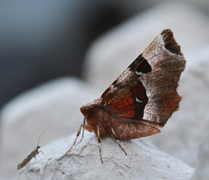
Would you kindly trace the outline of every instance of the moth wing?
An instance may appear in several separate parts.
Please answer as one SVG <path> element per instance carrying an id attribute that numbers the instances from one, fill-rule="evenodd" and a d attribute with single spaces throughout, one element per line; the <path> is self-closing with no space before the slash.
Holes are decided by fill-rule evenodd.
<path id="1" fill-rule="evenodd" d="M 102 100 L 101 104 L 114 110 L 121 116 L 141 120 L 143 119 L 151 123 L 163 126 L 167 121 L 174 111 L 178 109 L 181 98 L 176 91 L 177 89 L 180 76 L 184 69 L 186 62 L 181 52 L 180 47 L 176 42 L 174 38 L 171 30 L 167 29 L 160 33 L 145 50 L 142 54 L 138 56 L 134 62 L 123 72 L 101 96 Z"/>

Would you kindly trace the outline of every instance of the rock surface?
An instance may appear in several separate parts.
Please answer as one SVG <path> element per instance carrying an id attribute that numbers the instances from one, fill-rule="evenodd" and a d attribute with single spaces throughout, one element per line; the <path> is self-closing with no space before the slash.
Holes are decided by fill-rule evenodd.
<path id="1" fill-rule="evenodd" d="M 200 147 L 199 158 L 199 160 L 196 167 L 196 170 L 191 180 L 208 180 L 209 174 L 209 134 L 208 132 L 204 139 Z"/>
<path id="2" fill-rule="evenodd" d="M 40 179 L 112 179 L 150 179 L 188 180 L 192 176 L 194 169 L 186 165 L 182 162 L 160 151 L 155 147 L 149 143 L 141 139 L 126 141 L 120 141 L 121 144 L 127 152 L 127 157 L 113 138 L 103 138 L 101 144 L 102 154 L 104 163 L 101 165 L 98 147 L 98 142 L 96 136 L 92 133 L 85 133 L 85 137 L 83 141 L 72 149 L 67 156 L 61 158 L 73 142 L 75 137 L 75 134 L 51 143 L 41 148 L 43 154 L 32 160 L 26 167 L 19 171 L 19 180 L 27 180 L 29 176 L 31 180 Z"/>

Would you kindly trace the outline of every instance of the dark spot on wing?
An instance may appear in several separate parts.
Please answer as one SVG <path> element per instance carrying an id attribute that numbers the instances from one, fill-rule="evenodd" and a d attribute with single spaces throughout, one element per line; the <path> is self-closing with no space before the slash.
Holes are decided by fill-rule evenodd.
<path id="1" fill-rule="evenodd" d="M 143 58 L 141 54 L 135 59 L 135 60 L 129 67 L 131 71 L 136 72 L 134 71 L 145 73 L 151 72 L 152 69 L 150 65 L 145 58 Z"/>
<path id="2" fill-rule="evenodd" d="M 162 31 L 161 34 L 163 38 L 165 44 L 165 48 L 171 52 L 175 54 L 179 54 L 182 55 L 180 47 L 175 40 L 173 36 L 173 32 L 169 29 L 166 29 Z"/>

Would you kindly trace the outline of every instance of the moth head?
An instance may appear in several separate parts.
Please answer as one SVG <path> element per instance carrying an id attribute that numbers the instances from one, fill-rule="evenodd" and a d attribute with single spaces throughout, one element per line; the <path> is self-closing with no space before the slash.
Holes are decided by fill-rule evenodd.
<path id="1" fill-rule="evenodd" d="M 88 113 L 89 115 L 92 110 L 92 105 L 88 106 L 87 104 L 86 106 L 82 106 L 80 109 L 81 112 L 85 117 L 88 116 Z"/>
<path id="2" fill-rule="evenodd" d="M 86 105 L 85 105 L 80 108 L 81 113 L 86 117 L 91 114 L 94 112 L 92 111 L 97 111 L 97 107 L 101 102 L 102 99 L 100 98 L 95 100 L 91 103 Z"/>
<path id="3" fill-rule="evenodd" d="M 81 113 L 85 116 L 88 112 L 89 110 L 90 109 L 84 106 L 83 105 L 80 109 Z"/>

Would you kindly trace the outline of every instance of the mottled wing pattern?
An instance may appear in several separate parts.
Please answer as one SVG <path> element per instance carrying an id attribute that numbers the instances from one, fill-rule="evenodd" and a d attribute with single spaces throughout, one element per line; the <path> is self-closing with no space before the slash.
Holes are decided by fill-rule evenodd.
<path id="1" fill-rule="evenodd" d="M 181 98 L 176 91 L 178 84 L 179 79 L 181 74 L 185 67 L 185 60 L 180 50 L 180 46 L 176 42 L 173 37 L 172 30 L 167 29 L 162 31 L 145 50 L 112 84 L 101 96 L 102 100 L 101 104 L 114 110 L 118 111 L 120 116 L 141 120 L 142 119 L 146 120 L 154 124 L 157 124 L 163 126 L 174 111 L 178 109 Z"/>
<path id="2" fill-rule="evenodd" d="M 117 110 L 119 116 L 124 117 L 128 117 L 132 118 L 141 119 L 143 118 L 143 114 L 144 108 L 148 100 L 146 94 L 145 90 L 141 82 L 139 80 L 138 82 L 126 95 L 123 99 L 118 100 L 118 102 L 116 103 L 111 103 L 107 105 L 109 108 Z"/>
<path id="3" fill-rule="evenodd" d="M 119 115 L 125 117 L 129 117 L 137 119 L 142 119 L 143 115 L 144 108 L 148 100 L 146 95 L 146 91 L 142 83 L 140 82 L 139 77 L 143 74 L 147 73 L 151 71 L 151 67 L 144 58 L 140 55 L 112 84 L 102 95 L 102 100 L 101 104 L 110 108 L 116 110 L 120 112 Z M 136 72 L 141 72 L 141 74 L 137 75 Z"/>
<path id="4" fill-rule="evenodd" d="M 161 32 L 145 50 L 142 55 L 148 62 L 152 68 L 152 72 L 143 76 L 139 78 L 142 83 L 145 87 L 148 98 L 148 102 L 145 107 L 143 119 L 156 123 L 162 126 L 166 123 L 168 119 L 172 114 L 175 111 L 179 108 L 179 103 L 181 99 L 177 92 L 178 83 L 180 78 L 181 73 L 184 71 L 186 62 L 182 53 L 181 52 L 180 47 L 176 42 L 174 38 L 171 30 L 168 29 Z"/>

